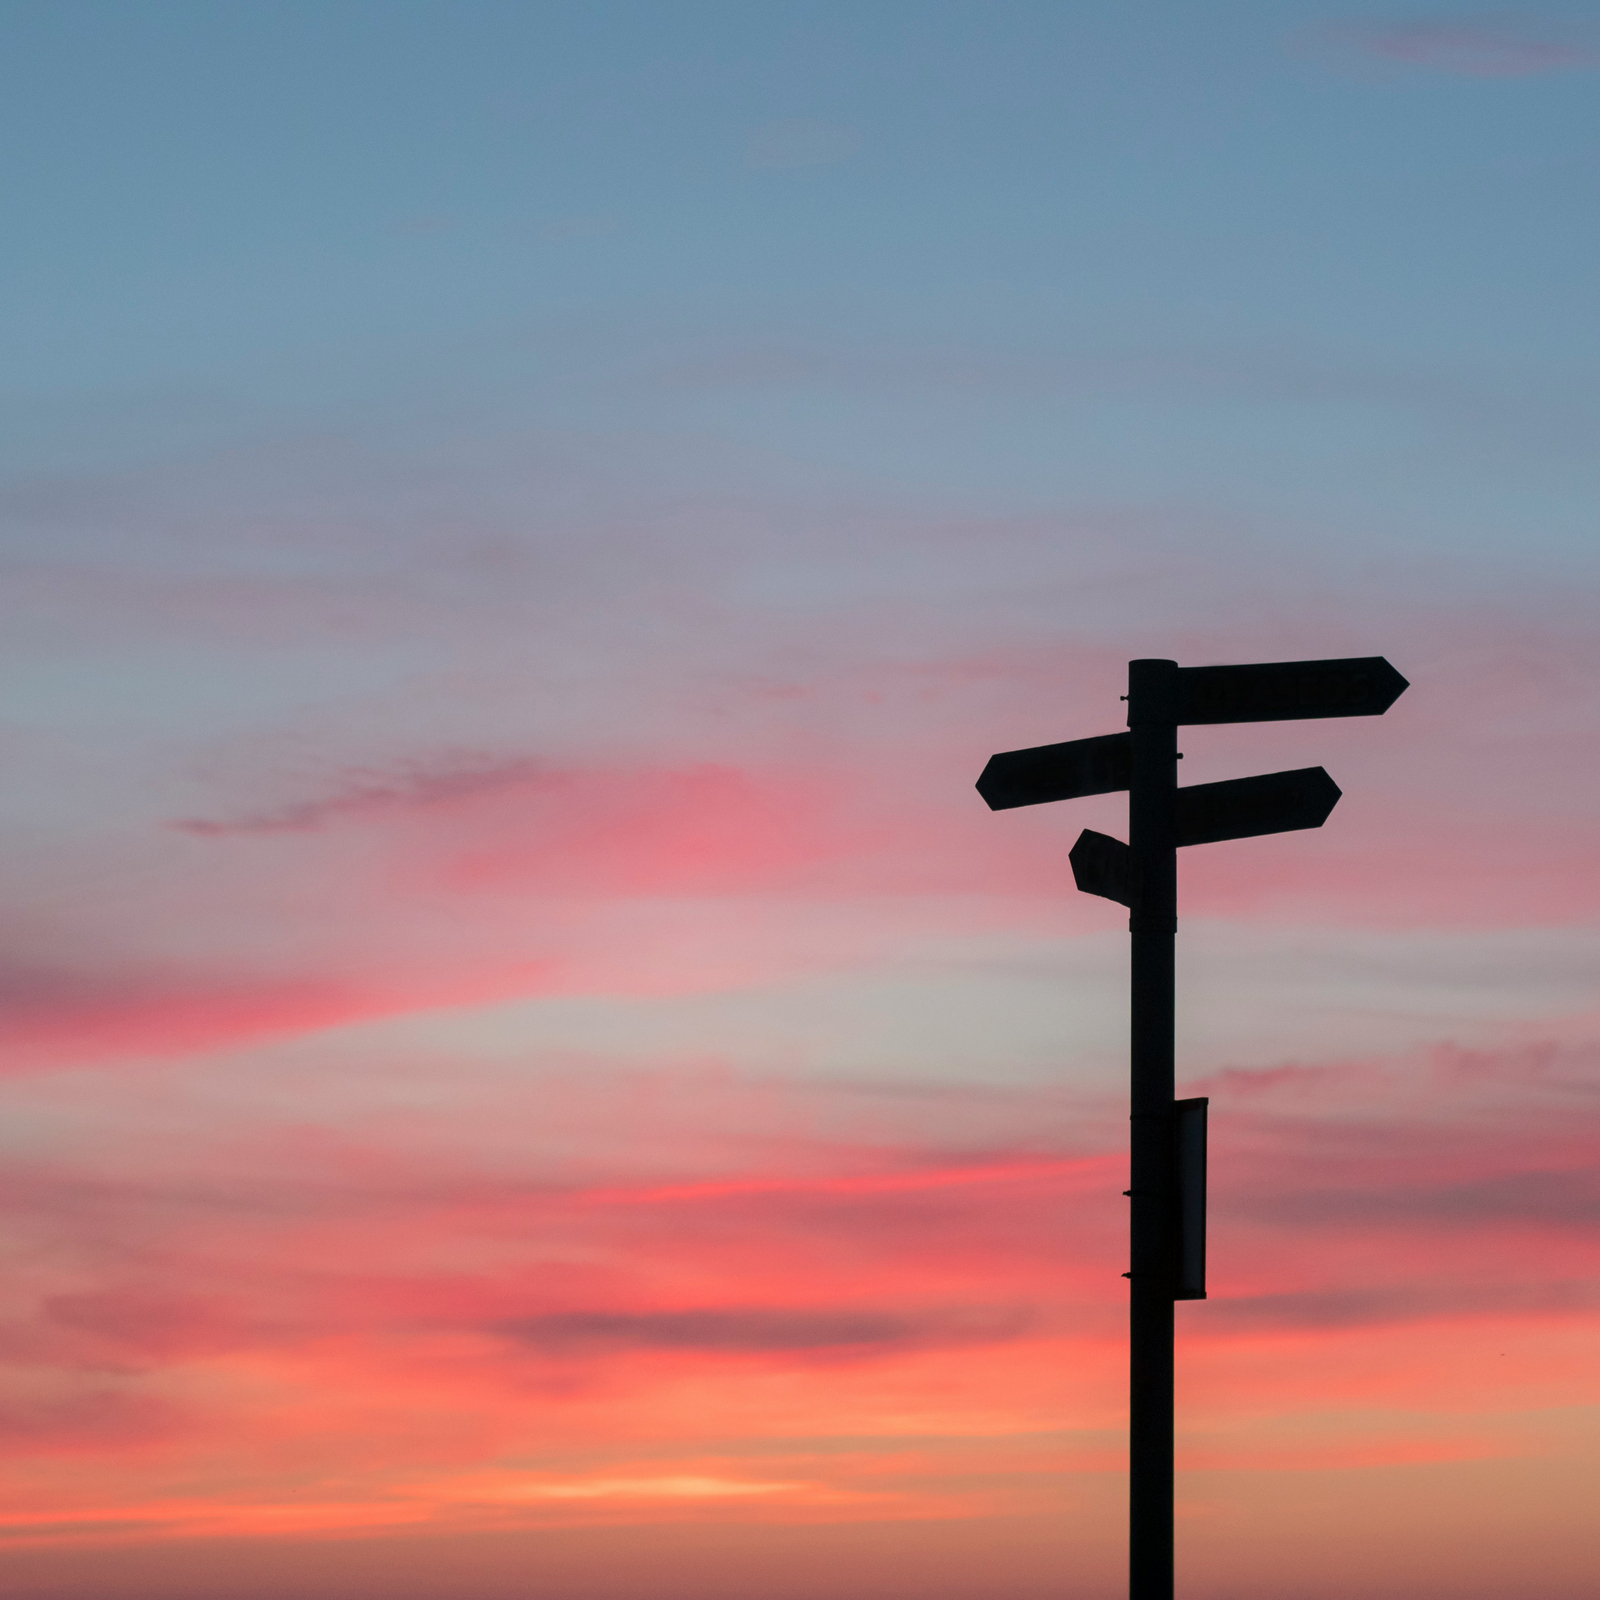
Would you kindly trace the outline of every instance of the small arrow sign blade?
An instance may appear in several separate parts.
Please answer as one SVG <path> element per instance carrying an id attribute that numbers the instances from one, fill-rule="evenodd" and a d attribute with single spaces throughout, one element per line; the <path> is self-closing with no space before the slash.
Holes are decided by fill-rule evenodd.
<path id="1" fill-rule="evenodd" d="M 1180 847 L 1322 826 L 1342 793 L 1321 766 L 1182 788 L 1177 791 L 1177 841 Z"/>
<path id="2" fill-rule="evenodd" d="M 1083 830 L 1069 854 L 1076 886 L 1082 892 L 1098 895 L 1131 907 L 1133 864 L 1130 848 L 1119 840 L 1092 830 Z"/>
<path id="3" fill-rule="evenodd" d="M 1124 790 L 1129 787 L 1131 768 L 1131 737 L 1127 732 L 996 754 L 989 759 L 975 787 L 992 811 Z"/>
<path id="4" fill-rule="evenodd" d="M 1183 668 L 1178 671 L 1178 703 L 1176 721 L 1181 724 L 1225 723 L 1383 714 L 1409 684 L 1382 656 L 1324 660 Z"/>

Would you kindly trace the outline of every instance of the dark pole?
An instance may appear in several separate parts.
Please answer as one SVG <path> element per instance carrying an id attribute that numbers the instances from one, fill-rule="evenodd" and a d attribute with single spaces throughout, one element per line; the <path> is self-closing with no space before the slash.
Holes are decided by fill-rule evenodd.
<path id="1" fill-rule="evenodd" d="M 1128 703 L 1131 740 L 1130 841 L 1133 887 L 1131 898 L 1131 1019 L 1130 1526 L 1129 1600 L 1173 1600 L 1173 1441 L 1174 1297 L 1176 1282 L 1177 1195 L 1175 1191 L 1174 950 L 1176 923 L 1176 771 L 1177 663 L 1147 658 L 1130 662 Z"/>

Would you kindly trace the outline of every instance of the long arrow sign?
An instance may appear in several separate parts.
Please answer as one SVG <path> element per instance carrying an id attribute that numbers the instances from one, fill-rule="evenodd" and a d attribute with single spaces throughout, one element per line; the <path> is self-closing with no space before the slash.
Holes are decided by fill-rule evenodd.
<path id="1" fill-rule="evenodd" d="M 1383 714 L 1408 686 L 1408 681 L 1381 656 L 1372 657 L 1183 668 L 1177 670 L 1177 702 L 1175 721 L 1180 724 L 1205 724 Z"/>
<path id="2" fill-rule="evenodd" d="M 1316 767 L 1182 788 L 1177 791 L 1177 844 L 1184 846 L 1318 827 L 1324 823 L 1342 793 L 1324 768 Z M 1068 855 L 1078 889 L 1131 907 L 1134 901 L 1136 868 L 1131 850 L 1120 841 L 1093 830 L 1084 830 Z"/>
<path id="3" fill-rule="evenodd" d="M 989 759 L 975 787 L 992 811 L 1125 790 L 1129 787 L 1131 771 L 1131 736 L 1126 732 L 995 754 Z"/>

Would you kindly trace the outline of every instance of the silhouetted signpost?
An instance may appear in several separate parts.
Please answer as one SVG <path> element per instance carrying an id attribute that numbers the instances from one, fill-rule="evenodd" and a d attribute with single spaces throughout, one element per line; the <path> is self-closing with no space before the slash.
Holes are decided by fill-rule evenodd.
<path id="1" fill-rule="evenodd" d="M 1382 656 L 1330 660 L 1181 668 L 1173 660 L 1145 659 L 1129 663 L 1128 732 L 997 754 L 987 764 L 976 787 L 992 810 L 1129 790 L 1129 843 L 1086 829 L 1068 856 L 1078 888 L 1130 907 L 1131 994 L 1130 1507 L 1130 1600 L 1173 1600 L 1173 1395 L 1174 1301 L 1205 1298 L 1206 1099 L 1174 1099 L 1174 948 L 1178 847 L 1321 826 L 1341 794 L 1322 767 L 1178 788 L 1176 777 L 1178 726 L 1382 714 L 1409 685 Z"/>

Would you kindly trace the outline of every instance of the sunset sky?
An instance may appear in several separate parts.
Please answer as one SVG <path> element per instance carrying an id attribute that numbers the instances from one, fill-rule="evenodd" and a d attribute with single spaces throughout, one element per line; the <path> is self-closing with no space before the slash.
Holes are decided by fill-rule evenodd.
<path id="1" fill-rule="evenodd" d="M 1178 1578 L 1183 1600 L 1590 1600 L 1600 1556 L 1600 455 L 1600 13 L 1593 8 L 1351 8 L 1286 0 L 322 1 L 11 0 L 2 4 L 0 895 L 0 1597 L 33 1600 L 1113 1600 L 1124 1591 L 1127 913 L 1074 892 L 1065 854 L 1083 826 L 1125 835 L 1122 796 L 991 815 L 971 787 L 991 751 L 1118 730 L 1129 657 L 1215 662 L 1385 654 L 1413 685 L 1384 718 L 1188 729 L 1185 782 L 1325 764 L 1345 795 L 1323 830 L 1187 851 L 1180 872 L 1179 1092 L 1212 1097 L 1211 1299 L 1178 1307 Z"/>

